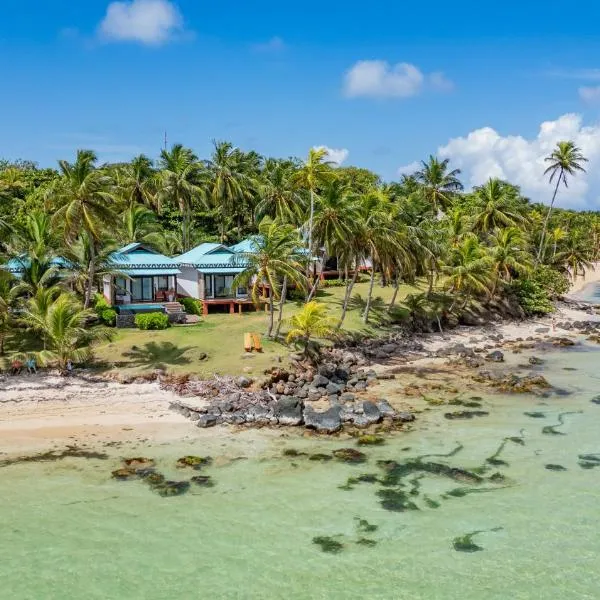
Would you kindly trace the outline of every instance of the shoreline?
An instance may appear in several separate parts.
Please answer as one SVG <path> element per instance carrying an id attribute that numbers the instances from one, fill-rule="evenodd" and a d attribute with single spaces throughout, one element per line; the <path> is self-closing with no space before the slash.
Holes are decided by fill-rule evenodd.
<path id="1" fill-rule="evenodd" d="M 124 384 L 94 377 L 63 378 L 57 375 L 41 374 L 34 376 L 7 376 L 0 378 L 0 458 L 7 458 L 52 450 L 61 450 L 70 445 L 91 449 L 111 447 L 135 447 L 141 444 L 159 444 L 189 441 L 202 442 L 231 441 L 241 432 L 252 431 L 253 440 L 273 439 L 292 434 L 304 435 L 307 430 L 297 427 L 276 427 L 254 428 L 223 425 L 201 430 L 193 422 L 169 408 L 170 403 L 182 399 L 178 394 L 161 388 L 157 382 Z M 467 348 L 490 352 L 513 342 L 541 342 L 551 337 L 573 336 L 574 330 L 560 328 L 561 324 L 588 321 L 600 322 L 600 316 L 592 315 L 562 304 L 552 316 L 516 322 L 493 323 L 476 327 L 463 326 L 443 334 L 425 334 L 414 339 L 423 345 L 423 351 L 393 357 L 384 361 L 373 361 L 369 367 L 385 378 L 364 393 L 365 401 L 383 395 L 400 410 L 419 410 L 424 403 L 419 397 L 411 398 L 398 392 L 400 387 L 407 389 L 418 384 L 421 369 L 444 380 L 453 379 L 457 385 L 464 383 L 463 370 L 448 366 L 448 357 L 435 357 L 441 350 L 460 344 Z M 386 380 L 385 375 L 395 373 L 403 378 Z"/>

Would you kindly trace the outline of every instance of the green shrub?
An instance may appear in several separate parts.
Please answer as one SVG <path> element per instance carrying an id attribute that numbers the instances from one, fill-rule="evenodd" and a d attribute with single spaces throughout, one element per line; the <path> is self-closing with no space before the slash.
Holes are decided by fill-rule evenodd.
<path id="1" fill-rule="evenodd" d="M 546 290 L 540 283 L 533 279 L 526 279 L 522 280 L 517 280 L 512 286 L 515 293 L 521 306 L 527 315 L 541 315 L 550 313 L 554 311 L 554 307 L 549 294 Z"/>
<path id="2" fill-rule="evenodd" d="M 180 301 L 184 308 L 187 314 L 201 316 L 203 312 L 203 306 L 201 301 L 190 297 L 185 297 Z"/>
<path id="3" fill-rule="evenodd" d="M 153 312 L 151 313 L 140 313 L 135 316 L 135 325 L 142 330 L 163 330 L 169 328 L 169 322 L 168 317 L 166 314 L 158 312 Z"/>
<path id="4" fill-rule="evenodd" d="M 570 283 L 567 276 L 546 265 L 538 265 L 531 276 L 531 279 L 541 286 L 541 287 L 547 294 L 549 298 L 554 299 L 567 293 L 570 288 Z"/>
<path id="5" fill-rule="evenodd" d="M 107 301 L 104 296 L 100 294 L 96 294 L 95 297 L 94 309 L 98 316 L 102 317 L 103 310 L 104 311 L 111 308 L 111 305 Z"/>
<path id="6" fill-rule="evenodd" d="M 344 287 L 346 286 L 346 282 L 344 280 L 340 279 L 333 279 L 331 280 L 325 280 L 321 282 L 322 287 L 326 288 L 331 287 Z"/>
<path id="7" fill-rule="evenodd" d="M 105 325 L 113 327 L 115 325 L 116 321 L 117 312 L 113 309 L 109 308 L 105 308 L 99 315 L 101 320 Z"/>

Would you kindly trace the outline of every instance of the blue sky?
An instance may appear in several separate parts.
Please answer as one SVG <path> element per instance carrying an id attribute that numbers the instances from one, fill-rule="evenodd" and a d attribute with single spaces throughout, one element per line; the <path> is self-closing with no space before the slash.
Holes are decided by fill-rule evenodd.
<path id="1" fill-rule="evenodd" d="M 557 1 L 447 2 L 410 3 L 386 1 L 304 4 L 268 0 L 221 3 L 201 0 L 130 0 L 112 3 L 106 0 L 4 0 L 0 29 L 3 93 L 0 97 L 0 156 L 31 158 L 46 166 L 73 155 L 77 147 L 95 148 L 103 160 L 122 160 L 142 151 L 156 157 L 166 129 L 170 142 L 182 142 L 206 157 L 212 139 L 227 139 L 244 148 L 275 156 L 304 155 L 311 146 L 324 145 L 334 150 L 332 157 L 370 168 L 390 180 L 432 152 L 446 156 L 463 169 L 466 183 L 474 185 L 493 174 L 513 179 L 535 200 L 543 200 L 547 187 L 542 178 L 544 153 L 561 137 L 574 138 L 590 159 L 588 173 L 562 199 L 564 206 L 600 206 L 600 153 L 600 40 L 596 34 L 600 9 L 595 1 L 581 0 L 570 7 Z"/>

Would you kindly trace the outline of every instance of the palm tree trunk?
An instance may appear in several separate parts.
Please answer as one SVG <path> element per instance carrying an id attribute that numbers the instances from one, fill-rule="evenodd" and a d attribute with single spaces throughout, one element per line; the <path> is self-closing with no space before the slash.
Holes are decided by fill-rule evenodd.
<path id="1" fill-rule="evenodd" d="M 84 304 L 84 309 L 88 309 L 91 303 L 94 281 L 95 277 L 95 241 L 90 234 L 90 254 L 88 268 L 88 279 L 86 289 Z"/>
<path id="2" fill-rule="evenodd" d="M 357 280 L 358 276 L 358 269 L 356 264 L 355 267 L 352 279 L 347 281 L 345 295 L 342 308 L 342 313 L 337 327 L 339 330 L 342 326 L 346 316 L 348 306 L 351 296 L 352 290 Z"/>
<path id="3" fill-rule="evenodd" d="M 399 290 L 400 284 L 400 278 L 396 276 L 395 283 L 394 292 L 388 308 L 388 312 L 390 312 L 394 308 Z"/>
<path id="4" fill-rule="evenodd" d="M 313 285 L 310 290 L 307 298 L 307 302 L 310 302 L 316 293 L 317 290 L 320 282 L 320 276 L 316 276 Z M 325 251 L 322 258 L 322 264 L 324 268 L 325 264 L 325 263 L 327 259 L 327 254 Z"/>
<path id="5" fill-rule="evenodd" d="M 0 356 L 4 356 L 5 350 L 5 336 L 4 334 L 0 334 Z"/>
<path id="6" fill-rule="evenodd" d="M 371 307 L 371 302 L 373 289 L 374 285 L 375 275 L 375 268 L 374 263 L 372 266 L 371 275 L 368 293 L 365 309 L 363 317 L 363 323 L 366 324 L 368 323 L 369 315 Z"/>
<path id="7" fill-rule="evenodd" d="M 287 295 L 287 276 L 284 276 L 283 280 L 279 310 L 278 314 L 278 318 L 275 335 L 275 339 L 279 338 L 281 326 L 282 325 L 284 305 L 286 301 Z"/>
<path id="8" fill-rule="evenodd" d="M 269 323 L 267 335 L 270 339 L 272 335 L 274 324 L 274 308 L 273 289 L 271 289 L 269 296 Z"/>
<path id="9" fill-rule="evenodd" d="M 536 267 L 540 263 L 545 243 L 545 238 L 548 224 L 550 216 L 552 211 L 559 187 L 561 179 L 559 175 L 554 191 L 552 199 L 551 204 L 548 209 L 543 225 L 539 248 L 538 251 L 535 263 Z"/>

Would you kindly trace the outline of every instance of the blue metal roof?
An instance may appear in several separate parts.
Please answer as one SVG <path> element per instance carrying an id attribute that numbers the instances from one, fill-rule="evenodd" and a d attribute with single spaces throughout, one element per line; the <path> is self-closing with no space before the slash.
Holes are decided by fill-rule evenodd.
<path id="1" fill-rule="evenodd" d="M 180 265 L 192 266 L 203 273 L 238 273 L 243 271 L 247 264 L 246 260 L 222 244 L 214 243 L 203 243 L 186 253 L 179 256 L 174 259 Z"/>
<path id="2" fill-rule="evenodd" d="M 3 267 L 7 271 L 13 274 L 19 274 L 23 272 L 25 268 L 29 267 L 30 263 L 29 257 L 22 255 L 24 256 L 11 258 Z M 55 257 L 50 262 L 52 266 L 59 267 L 68 268 L 70 265 L 68 261 L 61 257 Z"/>
<path id="3" fill-rule="evenodd" d="M 257 246 L 255 240 L 251 238 L 246 238 L 237 244 L 230 246 L 230 250 L 236 253 L 249 253 L 256 252 Z"/>
<path id="4" fill-rule="evenodd" d="M 120 271 L 130 276 L 171 275 L 175 275 L 180 274 L 177 263 L 172 259 L 157 252 L 148 246 L 138 243 L 133 243 L 122 248 L 111 255 L 111 263 Z"/>

